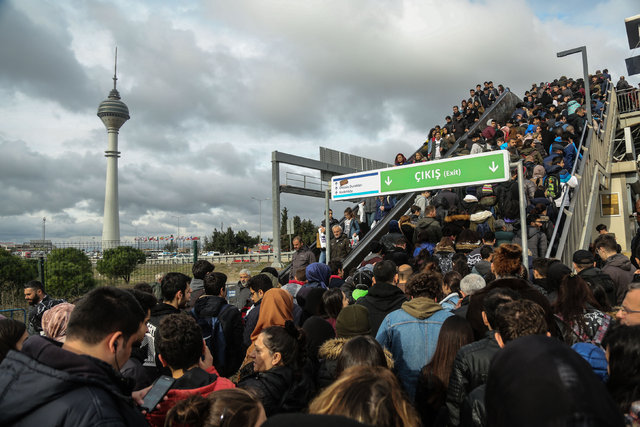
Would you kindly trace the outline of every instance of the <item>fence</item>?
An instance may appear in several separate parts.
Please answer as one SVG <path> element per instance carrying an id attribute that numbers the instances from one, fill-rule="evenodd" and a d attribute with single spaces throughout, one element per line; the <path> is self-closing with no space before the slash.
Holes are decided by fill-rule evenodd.
<path id="1" fill-rule="evenodd" d="M 620 114 L 628 113 L 640 110 L 639 90 L 632 88 L 631 89 L 627 89 L 616 91 L 618 110 Z"/>
<path id="2" fill-rule="evenodd" d="M 144 263 L 138 264 L 130 271 L 120 265 L 116 268 L 112 268 L 113 275 L 101 274 L 99 264 L 104 262 L 101 242 L 73 242 L 54 243 L 50 248 L 32 248 L 14 252 L 14 254 L 36 259 L 38 267 L 32 278 L 40 280 L 54 297 L 63 297 L 71 300 L 83 294 L 93 286 L 107 286 L 130 287 L 139 282 L 153 283 L 168 272 L 179 272 L 192 276 L 191 268 L 196 259 L 206 259 L 216 265 L 216 270 L 227 274 L 230 283 L 238 280 L 239 271 L 246 267 L 254 274 L 274 261 L 274 253 L 233 254 L 210 256 L 199 255 L 198 242 L 194 241 L 173 253 L 160 250 L 155 242 L 120 242 L 119 246 L 133 247 L 142 251 L 145 255 Z M 1 293 L 0 308 L 26 308 L 21 282 L 10 286 L 4 286 Z M 292 253 L 284 253 L 283 261 L 290 261 Z M 72 247 L 77 251 L 58 251 Z"/>

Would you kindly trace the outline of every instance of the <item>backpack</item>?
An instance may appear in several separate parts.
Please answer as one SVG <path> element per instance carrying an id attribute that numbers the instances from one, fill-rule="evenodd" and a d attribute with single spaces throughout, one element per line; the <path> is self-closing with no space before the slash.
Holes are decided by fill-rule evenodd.
<path id="1" fill-rule="evenodd" d="M 228 304 L 222 305 L 222 307 L 217 317 L 197 318 L 193 307 L 190 311 L 191 315 L 195 318 L 202 331 L 203 338 L 213 357 L 213 364 L 219 372 L 223 372 L 227 362 L 226 354 L 227 352 L 227 347 L 223 329 L 220 320 L 220 316 L 232 305 Z"/>
<path id="2" fill-rule="evenodd" d="M 548 175 L 544 177 L 543 184 L 544 189 L 545 193 L 545 196 L 553 200 L 557 199 L 561 196 L 562 192 L 560 180 L 558 175 L 552 174 L 553 175 Z"/>

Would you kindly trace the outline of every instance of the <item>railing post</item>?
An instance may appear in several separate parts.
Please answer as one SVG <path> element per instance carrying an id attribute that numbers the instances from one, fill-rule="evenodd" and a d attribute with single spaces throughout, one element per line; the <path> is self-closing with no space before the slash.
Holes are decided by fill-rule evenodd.
<path id="1" fill-rule="evenodd" d="M 45 285 L 45 263 L 44 256 L 40 256 L 38 260 L 38 270 L 40 282 L 41 282 L 44 287 Z"/>
<path id="2" fill-rule="evenodd" d="M 194 240 L 192 241 L 193 259 L 193 263 L 196 263 L 198 259 L 198 240 Z"/>

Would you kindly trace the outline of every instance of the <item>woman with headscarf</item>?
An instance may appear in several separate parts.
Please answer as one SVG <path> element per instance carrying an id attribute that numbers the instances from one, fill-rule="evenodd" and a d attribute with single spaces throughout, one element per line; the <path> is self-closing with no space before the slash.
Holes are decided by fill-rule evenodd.
<path id="1" fill-rule="evenodd" d="M 66 330 L 70 315 L 75 306 L 75 305 L 65 302 L 57 305 L 44 312 L 42 318 L 42 326 L 45 336 L 64 343 L 66 339 Z"/>
<path id="2" fill-rule="evenodd" d="M 250 365 L 255 347 L 255 342 L 259 334 L 268 327 L 273 326 L 283 326 L 287 320 L 293 320 L 293 299 L 287 291 L 280 288 L 272 288 L 265 292 L 261 304 L 259 316 L 256 326 L 251 335 L 251 344 L 247 350 L 245 359 L 243 362 L 243 367 Z"/>

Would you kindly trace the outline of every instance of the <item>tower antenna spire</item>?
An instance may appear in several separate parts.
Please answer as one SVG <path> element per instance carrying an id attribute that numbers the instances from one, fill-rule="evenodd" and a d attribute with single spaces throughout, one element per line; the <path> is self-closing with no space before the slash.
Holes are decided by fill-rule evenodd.
<path id="1" fill-rule="evenodd" d="M 115 52 L 114 69 L 114 75 L 113 79 L 114 83 L 114 90 L 116 90 L 117 72 L 117 45 L 115 48 Z"/>

